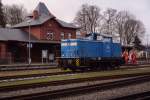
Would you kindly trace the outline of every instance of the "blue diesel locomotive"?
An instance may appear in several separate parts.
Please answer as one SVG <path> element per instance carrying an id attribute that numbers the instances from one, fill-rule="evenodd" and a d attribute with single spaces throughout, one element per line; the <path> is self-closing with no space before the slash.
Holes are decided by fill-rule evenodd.
<path id="1" fill-rule="evenodd" d="M 115 43 L 112 41 L 112 37 L 106 36 L 102 36 L 102 38 L 101 40 L 97 40 L 98 35 L 94 34 L 91 34 L 88 38 L 84 39 L 68 39 L 62 40 L 61 45 L 61 59 L 59 63 L 59 65 L 65 69 L 70 68 L 68 69 L 75 70 L 87 70 L 96 69 L 106 70 L 110 69 L 119 68 L 119 67 L 123 62 L 121 55 L 121 51 L 122 52 L 120 43 Z"/>

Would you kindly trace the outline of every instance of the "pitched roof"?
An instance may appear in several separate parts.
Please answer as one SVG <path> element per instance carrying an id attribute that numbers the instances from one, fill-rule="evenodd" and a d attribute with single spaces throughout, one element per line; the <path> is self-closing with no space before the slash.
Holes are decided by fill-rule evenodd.
<path id="1" fill-rule="evenodd" d="M 80 28 L 76 26 L 72 23 L 68 23 L 58 19 L 55 20 L 63 27 L 72 28 Z"/>
<path id="2" fill-rule="evenodd" d="M 39 11 L 37 12 L 41 15 L 48 15 L 52 17 L 56 17 L 54 15 L 50 13 L 48 9 L 44 3 L 40 2 L 36 8 L 33 10 Z"/>
<path id="3" fill-rule="evenodd" d="M 35 26 L 40 25 L 44 23 L 53 17 L 45 15 L 41 15 L 38 19 L 34 20 L 36 19 L 32 19 L 26 20 L 20 23 L 13 26 L 13 28 L 25 27 L 29 26 L 29 22 L 30 22 L 30 26 Z"/>
<path id="4" fill-rule="evenodd" d="M 35 9 L 37 12 L 38 10 L 39 17 L 36 19 L 31 18 L 20 23 L 13 26 L 13 28 L 25 27 L 29 26 L 29 19 L 30 21 L 30 25 L 33 26 L 40 25 L 53 18 L 55 18 L 55 20 L 63 27 L 70 28 L 74 28 L 75 29 L 79 27 L 77 27 L 71 23 L 67 23 L 63 21 L 56 19 L 54 15 L 50 13 L 48 9 L 45 5 L 44 3 L 40 2 L 36 8 Z"/>
<path id="5" fill-rule="evenodd" d="M 4 28 L 0 28 L 0 40 L 3 41 L 17 41 L 24 42 L 28 42 L 29 38 L 28 37 L 28 33 L 23 31 L 19 29 L 12 29 Z M 35 37 L 31 36 L 31 40 L 33 41 L 37 41 L 37 39 Z"/>
<path id="6" fill-rule="evenodd" d="M 16 29 L 4 28 L 0 28 L 0 41 L 12 41 L 25 42 L 29 42 L 29 33 L 21 30 L 22 29 Z M 31 42 L 32 43 L 47 43 L 58 44 L 61 42 L 59 41 L 53 41 L 39 40 L 33 36 L 32 35 L 30 36 Z"/>

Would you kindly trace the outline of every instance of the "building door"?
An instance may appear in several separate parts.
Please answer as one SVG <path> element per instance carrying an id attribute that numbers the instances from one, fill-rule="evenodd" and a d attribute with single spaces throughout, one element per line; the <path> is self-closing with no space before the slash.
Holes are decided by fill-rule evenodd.
<path id="1" fill-rule="evenodd" d="M 48 50 L 42 50 L 42 63 L 48 63 Z"/>

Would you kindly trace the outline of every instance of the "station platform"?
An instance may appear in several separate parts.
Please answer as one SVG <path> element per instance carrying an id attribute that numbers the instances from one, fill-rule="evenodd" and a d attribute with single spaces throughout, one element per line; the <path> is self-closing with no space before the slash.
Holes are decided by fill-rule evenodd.
<path id="1" fill-rule="evenodd" d="M 12 70 L 25 70 L 25 69 L 29 70 L 32 69 L 30 70 L 35 69 L 43 69 L 54 68 L 59 64 L 55 63 L 33 63 L 29 64 L 25 63 L 18 63 L 16 64 L 6 64 L 0 65 L 0 71 L 4 71 L 7 70 L 5 71 Z"/>

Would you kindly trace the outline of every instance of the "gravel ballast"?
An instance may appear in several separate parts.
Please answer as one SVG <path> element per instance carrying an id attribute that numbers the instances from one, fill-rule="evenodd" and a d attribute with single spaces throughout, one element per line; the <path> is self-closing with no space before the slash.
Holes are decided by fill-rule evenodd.
<path id="1" fill-rule="evenodd" d="M 75 83 L 63 85 L 56 86 L 52 86 L 42 87 L 31 89 L 24 90 L 12 91 L 5 93 L 7 92 L 1 93 L 0 94 L 0 98 L 11 97 L 12 96 L 25 95 L 35 93 L 39 93 L 44 92 L 57 90 L 76 87 L 82 86 L 86 86 L 98 84 L 110 82 L 117 81 L 125 79 L 130 79 L 128 78 L 124 78 L 122 79 L 114 79 L 106 80 L 96 81 L 92 81 L 80 83 Z M 103 92 L 101 93 L 109 95 L 107 93 Z M 116 93 L 115 91 L 113 92 L 113 89 L 112 91 L 113 93 Z M 64 100 L 69 100 L 65 98 L 64 98 Z M 150 86 L 150 81 L 149 84 Z M 109 91 L 108 92 L 109 94 Z M 77 97 L 78 99 L 78 96 Z M 79 97 L 80 99 L 80 96 Z M 81 97 L 82 99 L 82 96 Z"/>
<path id="2" fill-rule="evenodd" d="M 81 95 L 70 97 L 68 97 L 56 99 L 54 100 L 107 100 L 114 99 L 120 97 L 134 94 L 148 91 L 150 90 L 150 82 L 147 82 L 139 84 L 135 85 L 132 85 L 119 88 L 112 89 L 108 90 L 102 91 L 91 93 L 89 93 Z M 49 100 L 51 100 L 50 98 Z"/>

